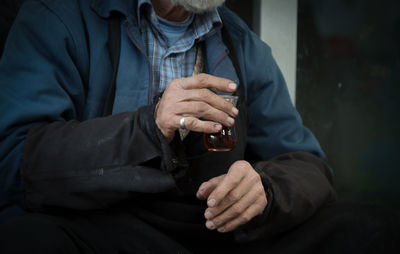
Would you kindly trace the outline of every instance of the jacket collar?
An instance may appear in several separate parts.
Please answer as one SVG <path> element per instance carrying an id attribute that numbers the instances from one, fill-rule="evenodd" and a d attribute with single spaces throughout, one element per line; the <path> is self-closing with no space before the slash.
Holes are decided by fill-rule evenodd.
<path id="1" fill-rule="evenodd" d="M 104 18 L 109 18 L 111 13 L 116 10 L 125 16 L 137 17 L 138 0 L 91 0 L 91 8 L 100 16 Z M 210 37 L 206 39 L 206 43 L 207 51 L 207 62 L 209 71 L 216 71 L 218 72 L 215 68 L 218 63 L 222 60 L 223 55 L 216 53 L 219 52 L 224 52 L 228 53 L 227 49 L 223 43 L 219 31 L 217 33 Z M 241 29 L 231 29 L 231 36 L 240 41 L 242 40 L 242 33 L 240 33 Z M 225 15 L 225 7 L 221 7 L 217 10 Z M 236 81 L 237 77 L 227 77 Z M 226 20 L 222 19 L 222 23 L 226 23 Z"/>
<path id="2" fill-rule="evenodd" d="M 125 16 L 129 16 L 132 13 L 136 13 L 137 4 L 137 0 L 91 0 L 91 8 L 100 16 L 104 18 L 109 18 L 111 13 L 111 12 L 115 11 L 119 12 Z"/>

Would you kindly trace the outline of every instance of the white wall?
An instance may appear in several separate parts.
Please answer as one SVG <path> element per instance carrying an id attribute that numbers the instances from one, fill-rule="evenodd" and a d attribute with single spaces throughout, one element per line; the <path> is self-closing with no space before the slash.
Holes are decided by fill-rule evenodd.
<path id="1" fill-rule="evenodd" d="M 261 39 L 268 43 L 272 50 L 273 55 L 275 58 L 282 71 L 288 86 L 289 92 L 293 103 L 295 103 L 296 81 L 296 65 L 297 43 L 297 0 L 260 0 L 260 33 Z"/>

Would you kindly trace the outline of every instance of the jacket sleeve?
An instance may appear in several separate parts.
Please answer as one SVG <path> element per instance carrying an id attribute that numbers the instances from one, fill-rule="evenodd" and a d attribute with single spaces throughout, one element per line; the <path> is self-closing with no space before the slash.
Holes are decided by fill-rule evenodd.
<path id="1" fill-rule="evenodd" d="M 72 120 L 67 122 L 57 122 L 35 126 L 29 132 L 25 144 L 21 167 L 25 188 L 27 204 L 32 208 L 39 208 L 45 206 L 67 207 L 77 209 L 87 209 L 102 208 L 131 197 L 136 193 L 154 193 L 166 191 L 175 187 L 175 181 L 173 176 L 176 172 L 172 163 L 166 166 L 162 160 L 163 156 L 162 145 L 157 134 L 162 135 L 154 124 L 153 115 L 153 107 L 144 107 L 134 112 L 129 112 L 80 122 Z"/>
<path id="2" fill-rule="evenodd" d="M 68 29 L 56 15 L 38 1 L 28 1 L 22 7 L 10 33 L 4 53 L 0 63 L 0 82 L 2 90 L 0 94 L 1 121 L 0 130 L 0 156 L 1 206 L 18 201 L 24 196 L 29 207 L 59 206 L 82 209 L 99 208 L 129 197 L 134 192 L 154 192 L 166 190 L 174 187 L 174 165 L 169 163 L 170 155 L 168 146 L 155 125 L 153 115 L 153 106 L 147 106 L 133 112 L 83 121 L 76 121 L 83 118 L 83 112 L 86 102 L 87 73 L 78 61 L 78 48 Z"/>
<path id="3" fill-rule="evenodd" d="M 244 81 L 246 85 L 249 122 L 246 152 L 246 158 L 260 175 L 267 194 L 268 204 L 263 214 L 255 218 L 235 232 L 236 240 L 243 242 L 258 239 L 262 237 L 277 235 L 298 225 L 312 216 L 319 208 L 336 199 L 336 195 L 332 185 L 332 172 L 326 161 L 326 157 L 313 133 L 303 125 L 301 118 L 291 101 L 284 78 L 271 53 L 271 49 L 254 34 L 249 32 L 247 28 L 242 27 L 246 34 L 234 41 L 241 42 L 235 45 L 240 61 Z"/>
<path id="4" fill-rule="evenodd" d="M 332 185 L 332 175 L 328 164 L 320 158 L 308 152 L 293 152 L 276 156 L 269 160 L 257 162 L 253 165 L 255 169 L 260 175 L 265 188 L 268 202 L 267 206 L 263 213 L 255 218 L 235 232 L 236 240 L 240 242 L 246 242 L 262 238 L 269 239 L 291 229 L 307 220 L 321 207 L 329 203 L 334 202 L 337 198 L 335 191 Z"/>

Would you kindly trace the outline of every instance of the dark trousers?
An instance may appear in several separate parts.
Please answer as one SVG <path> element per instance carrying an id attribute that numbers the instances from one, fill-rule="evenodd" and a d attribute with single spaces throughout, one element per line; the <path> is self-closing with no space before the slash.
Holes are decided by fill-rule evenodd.
<path id="1" fill-rule="evenodd" d="M 321 209 L 312 217 L 304 223 L 289 231 L 273 237 L 243 244 L 234 243 L 229 234 L 225 234 L 220 240 L 212 243 L 196 239 L 182 241 L 163 233 L 126 212 L 108 212 L 102 211 L 83 214 L 54 215 L 42 214 L 29 214 L 9 222 L 0 226 L 0 253 L 4 254 L 9 253 L 337 253 L 341 254 L 348 253 L 397 253 L 400 239 L 399 219 L 397 214 L 375 206 L 336 203 Z"/>

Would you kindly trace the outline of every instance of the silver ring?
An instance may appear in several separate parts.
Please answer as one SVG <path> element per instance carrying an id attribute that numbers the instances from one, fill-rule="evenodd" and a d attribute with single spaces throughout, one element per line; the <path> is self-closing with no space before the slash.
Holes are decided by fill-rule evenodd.
<path id="1" fill-rule="evenodd" d="M 181 117 L 180 122 L 180 129 L 186 129 L 185 124 L 185 117 Z"/>

